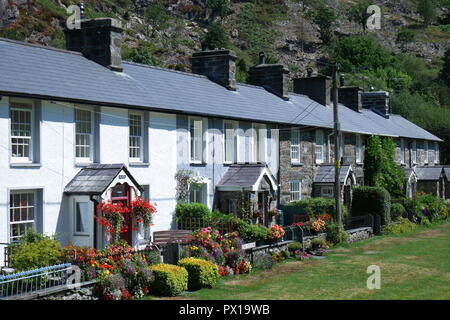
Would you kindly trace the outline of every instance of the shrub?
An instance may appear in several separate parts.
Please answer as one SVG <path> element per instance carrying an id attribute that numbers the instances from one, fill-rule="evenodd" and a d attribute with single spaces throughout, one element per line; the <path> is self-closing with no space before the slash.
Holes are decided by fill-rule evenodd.
<path id="1" fill-rule="evenodd" d="M 311 240 L 311 243 L 312 249 L 317 249 L 325 245 L 325 241 L 323 239 L 319 238 L 315 238 Z"/>
<path id="2" fill-rule="evenodd" d="M 182 267 L 173 265 L 165 264 L 160 264 L 149 267 L 154 272 L 155 276 L 155 281 L 153 285 L 155 292 L 161 295 L 166 296 L 174 296 L 178 295 L 182 292 L 187 290 L 188 286 L 188 273 L 186 269 Z"/>
<path id="3" fill-rule="evenodd" d="M 146 250 L 141 252 L 138 254 L 146 258 L 145 259 L 148 265 L 154 265 L 159 264 L 162 262 L 160 252 L 157 250 Z"/>
<path id="4" fill-rule="evenodd" d="M 260 225 L 251 224 L 247 223 L 241 219 L 238 219 L 237 224 L 237 229 L 241 238 L 245 241 L 248 242 L 252 242 L 256 241 L 265 240 L 267 239 L 268 229 L 267 227 Z"/>
<path id="5" fill-rule="evenodd" d="M 302 200 L 290 202 L 287 206 L 296 206 L 301 207 L 301 211 L 302 210 L 309 215 L 314 215 L 327 213 L 333 215 L 331 216 L 336 217 L 335 201 L 334 198 L 316 197 L 318 198 L 309 198 Z M 345 218 L 349 213 L 348 209 L 345 205 L 341 204 L 342 217 Z"/>
<path id="6" fill-rule="evenodd" d="M 175 212 L 176 216 L 177 219 L 190 218 L 207 218 L 211 216 L 211 212 L 209 208 L 204 204 L 200 203 L 189 203 L 179 202 L 176 206 Z"/>
<path id="7" fill-rule="evenodd" d="M 393 203 L 391 206 L 391 218 L 393 221 L 397 221 L 400 217 L 405 217 L 406 213 L 406 209 L 404 207 L 401 203 Z"/>
<path id="8" fill-rule="evenodd" d="M 404 199 L 404 206 L 410 217 L 411 216 L 413 221 L 420 222 L 425 217 L 432 221 L 436 219 L 444 219 L 448 217 L 448 209 L 444 201 L 437 197 L 430 194 L 418 194 L 415 199 Z"/>
<path id="9" fill-rule="evenodd" d="M 290 255 L 294 255 L 296 251 L 298 251 L 302 249 L 303 247 L 301 243 L 299 242 L 293 242 L 288 245 L 288 251 L 292 254 Z"/>
<path id="10" fill-rule="evenodd" d="M 327 241 L 331 242 L 332 244 L 336 244 L 348 241 L 349 237 L 348 233 L 342 228 L 339 228 L 339 225 L 336 223 L 331 223 L 326 226 L 326 235 Z"/>
<path id="11" fill-rule="evenodd" d="M 195 289 L 199 289 L 205 287 L 212 288 L 216 283 L 219 276 L 218 271 L 218 267 L 214 264 L 208 261 L 202 259 L 194 258 L 185 258 L 180 260 L 178 264 L 186 269 L 188 273 L 188 286 L 191 290 Z"/>
<path id="12" fill-rule="evenodd" d="M 379 215 L 381 217 L 381 221 L 382 225 L 386 225 L 390 223 L 390 206 L 391 208 L 390 196 L 386 189 L 379 187 L 373 187 L 362 186 L 353 188 L 352 214 L 356 216 L 371 214 Z"/>
<path id="13" fill-rule="evenodd" d="M 11 246 L 11 267 L 17 271 L 21 271 L 54 265 L 61 262 L 61 258 L 62 250 L 59 242 L 48 237 L 43 237 L 42 239 L 31 242 L 26 242 Z"/>
<path id="14" fill-rule="evenodd" d="M 260 269 L 266 270 L 268 269 L 272 269 L 275 263 L 275 262 L 270 254 L 265 253 L 263 254 L 255 255 L 253 260 L 253 264 L 255 268 Z"/>
<path id="15" fill-rule="evenodd" d="M 382 227 L 382 233 L 385 234 L 398 234 L 412 231 L 416 229 L 417 225 L 405 218 L 401 218 L 400 217 L 399 222 L 386 225 Z"/>

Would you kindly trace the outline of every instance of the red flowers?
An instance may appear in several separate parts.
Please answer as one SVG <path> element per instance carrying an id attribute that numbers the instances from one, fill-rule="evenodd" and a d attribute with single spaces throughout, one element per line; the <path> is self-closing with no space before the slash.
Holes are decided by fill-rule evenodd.
<path id="1" fill-rule="evenodd" d="M 156 205 L 156 204 L 153 205 L 148 202 L 148 200 L 138 197 L 133 201 L 131 203 L 131 207 L 132 213 L 136 215 L 136 218 L 138 223 L 142 223 L 143 222 L 145 227 L 147 227 L 151 224 L 152 220 L 152 215 L 157 212 Z"/>
<path id="2" fill-rule="evenodd" d="M 283 237 L 285 233 L 284 229 L 280 226 L 276 224 L 275 223 L 268 231 L 268 238 L 272 240 L 274 240 L 279 239 Z"/>

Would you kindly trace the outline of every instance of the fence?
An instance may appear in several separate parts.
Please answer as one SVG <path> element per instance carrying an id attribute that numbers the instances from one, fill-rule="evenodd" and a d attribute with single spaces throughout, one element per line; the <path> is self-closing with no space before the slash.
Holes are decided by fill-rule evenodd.
<path id="1" fill-rule="evenodd" d="M 9 267 L 10 265 L 10 253 L 9 244 L 5 243 L 0 243 L 0 271 L 2 267 Z"/>
<path id="2" fill-rule="evenodd" d="M 229 222 L 215 221 L 202 218 L 185 218 L 177 220 L 177 230 L 190 230 L 192 231 L 211 226 L 211 227 L 216 229 L 223 233 L 227 233 L 235 231 L 233 223 Z"/>
<path id="3" fill-rule="evenodd" d="M 67 288 L 67 281 L 72 267 L 70 263 L 66 263 L 27 271 L 4 276 L 0 276 L 0 299 L 20 299 L 29 296 L 48 293 L 51 291 L 58 291 L 62 288 Z"/>

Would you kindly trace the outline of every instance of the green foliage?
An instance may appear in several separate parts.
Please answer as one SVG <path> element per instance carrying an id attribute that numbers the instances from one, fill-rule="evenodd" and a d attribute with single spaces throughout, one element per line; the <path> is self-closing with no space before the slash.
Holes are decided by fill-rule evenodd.
<path id="1" fill-rule="evenodd" d="M 264 254 L 258 254 L 254 256 L 253 263 L 254 268 L 263 270 L 267 270 L 272 269 L 275 264 L 275 262 L 271 255 L 267 253 L 262 253 Z"/>
<path id="2" fill-rule="evenodd" d="M 177 219 L 190 218 L 207 218 L 211 216 L 211 212 L 209 208 L 204 204 L 200 203 L 188 203 L 180 202 L 176 204 L 175 215 Z"/>
<path id="3" fill-rule="evenodd" d="M 328 241 L 334 244 L 344 243 L 348 241 L 349 237 L 348 233 L 344 230 L 342 226 L 340 226 L 336 223 L 330 223 L 326 225 L 326 235 L 327 241 Z"/>
<path id="4" fill-rule="evenodd" d="M 325 241 L 323 239 L 319 238 L 315 238 L 311 240 L 311 246 L 313 250 L 317 249 L 325 245 Z"/>
<path id="5" fill-rule="evenodd" d="M 223 19 L 227 14 L 229 9 L 229 4 L 230 6 L 229 0 L 207 0 L 206 3 L 207 8 L 211 10 L 211 20 L 214 20 L 215 17 L 219 17 Z"/>
<path id="6" fill-rule="evenodd" d="M 406 210 L 402 204 L 400 203 L 392 203 L 391 208 L 391 219 L 392 221 L 396 221 L 402 217 L 405 217 L 406 215 Z"/>
<path id="7" fill-rule="evenodd" d="M 54 265 L 60 263 L 61 261 L 62 250 L 59 242 L 49 237 L 34 237 L 27 240 L 31 242 L 24 242 L 16 245 L 12 245 L 11 250 L 11 267 L 17 271 L 21 271 Z"/>
<path id="8" fill-rule="evenodd" d="M 396 42 L 399 43 L 401 43 L 404 49 L 405 49 L 406 44 L 413 42 L 415 38 L 415 33 L 411 30 L 407 28 L 401 28 L 397 34 Z"/>
<path id="9" fill-rule="evenodd" d="M 153 66 L 162 66 L 162 63 L 156 58 L 154 54 L 158 49 L 150 44 L 145 42 L 141 42 L 138 47 L 132 48 L 126 46 L 122 47 L 122 60 L 129 61 L 137 63 L 145 64 Z"/>
<path id="10" fill-rule="evenodd" d="M 341 38 L 335 42 L 331 48 L 330 54 L 340 65 L 340 70 L 343 72 L 349 72 L 356 68 L 364 68 L 372 70 L 389 67 L 395 67 L 397 63 L 393 56 L 385 49 L 370 38 L 365 36 L 352 36 Z"/>
<path id="11" fill-rule="evenodd" d="M 417 227 L 418 226 L 405 218 L 401 218 L 400 217 L 399 222 L 386 225 L 382 227 L 382 234 L 386 235 L 389 234 L 400 234 L 402 233 L 414 231 Z"/>
<path id="12" fill-rule="evenodd" d="M 375 186 L 384 188 L 391 194 L 395 196 L 401 196 L 403 193 L 403 187 L 405 179 L 405 174 L 403 170 L 395 160 L 395 145 L 391 137 L 380 138 L 379 136 L 371 136 L 367 141 L 365 152 L 364 170 L 365 174 L 365 184 L 369 186 Z"/>
<path id="13" fill-rule="evenodd" d="M 310 216 L 313 216 L 318 214 L 322 214 L 326 213 L 331 215 L 336 219 L 335 198 L 315 197 L 313 198 L 309 198 L 297 201 L 293 201 L 287 204 L 289 206 L 297 206 L 301 208 L 304 212 Z M 342 218 L 345 218 L 349 213 L 348 209 L 345 205 L 341 203 Z"/>
<path id="14" fill-rule="evenodd" d="M 292 254 L 290 255 L 294 255 L 295 251 L 301 250 L 303 247 L 301 243 L 299 242 L 293 242 L 288 245 L 288 251 Z"/>
<path id="15" fill-rule="evenodd" d="M 210 49 L 215 49 L 230 48 L 231 44 L 227 34 L 226 33 L 224 29 L 220 23 L 212 23 L 208 28 L 208 30 L 203 41 L 206 46 Z"/>
<path id="16" fill-rule="evenodd" d="M 267 239 L 267 236 L 268 228 L 262 225 L 249 224 L 241 219 L 236 218 L 234 221 L 236 223 L 239 234 L 242 239 L 247 242 L 251 242 L 265 240 Z"/>
<path id="17" fill-rule="evenodd" d="M 319 30 L 320 38 L 324 44 L 330 43 L 333 37 L 333 28 L 338 17 L 334 10 L 328 7 L 324 1 L 320 1 L 316 9 L 313 12 L 312 10 L 310 15 L 314 23 L 319 26 Z"/>
<path id="18" fill-rule="evenodd" d="M 188 274 L 187 270 L 183 267 L 173 265 L 165 264 L 160 264 L 149 267 L 154 272 L 155 276 L 155 280 L 153 286 L 156 293 L 165 296 L 174 296 L 178 295 L 184 291 L 188 290 Z"/>
<path id="19" fill-rule="evenodd" d="M 391 205 L 390 196 L 387 190 L 381 187 L 360 186 L 353 188 L 352 211 L 352 215 L 357 216 L 372 214 L 379 215 L 381 218 L 381 224 L 386 225 L 390 223 L 390 213 Z"/>
<path id="20" fill-rule="evenodd" d="M 153 265 L 160 264 L 162 261 L 160 253 L 158 250 L 154 250 L 148 251 L 145 250 L 139 253 L 139 254 L 144 257 L 148 265 Z"/>
<path id="21" fill-rule="evenodd" d="M 147 23 L 147 27 L 146 31 L 148 36 L 154 36 L 156 31 L 166 30 L 170 25 L 171 17 L 165 8 L 163 0 L 158 0 L 153 3 L 148 5 L 144 12 L 143 16 L 146 23 Z M 150 31 L 150 26 L 152 27 L 151 32 Z"/>
<path id="22" fill-rule="evenodd" d="M 425 24 L 429 24 L 434 21 L 435 21 L 437 16 L 436 7 L 436 2 L 433 0 L 419 0 L 419 2 L 417 6 L 417 12 L 421 15 L 423 19 Z"/>
<path id="23" fill-rule="evenodd" d="M 445 52 L 443 59 L 444 63 L 440 73 L 440 77 L 445 84 L 449 87 L 450 87 L 450 48 L 449 46 Z"/>
<path id="24" fill-rule="evenodd" d="M 366 0 L 357 0 L 355 4 L 351 6 L 349 11 L 350 19 L 355 22 L 362 26 L 363 31 L 365 31 L 367 27 L 367 19 L 372 15 L 368 13 L 367 12 L 367 8 L 372 4 L 370 1 Z"/>
<path id="25" fill-rule="evenodd" d="M 211 288 L 216 284 L 219 277 L 218 270 L 217 266 L 211 262 L 202 259 L 196 258 L 185 258 L 180 260 L 178 264 L 186 269 L 188 273 L 188 288 L 191 290 L 199 289 L 204 287 Z"/>

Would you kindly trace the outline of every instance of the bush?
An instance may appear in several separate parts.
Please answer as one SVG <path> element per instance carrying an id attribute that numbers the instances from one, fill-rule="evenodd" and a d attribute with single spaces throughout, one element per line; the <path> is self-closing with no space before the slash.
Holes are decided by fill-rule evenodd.
<path id="1" fill-rule="evenodd" d="M 264 226 L 260 225 L 251 224 L 247 223 L 241 219 L 236 219 L 239 221 L 236 221 L 237 225 L 237 231 L 238 231 L 241 238 L 246 242 L 253 242 L 257 241 L 266 240 L 267 238 L 268 228 Z"/>
<path id="2" fill-rule="evenodd" d="M 31 242 L 26 242 L 11 246 L 12 253 L 10 258 L 11 267 L 18 271 L 28 270 L 59 264 L 61 261 L 62 250 L 59 242 L 48 237 L 43 237 L 42 239 Z"/>
<path id="3" fill-rule="evenodd" d="M 146 250 L 139 253 L 142 257 L 145 257 L 145 259 L 148 265 L 154 265 L 159 264 L 162 262 L 160 252 L 157 250 Z"/>
<path id="4" fill-rule="evenodd" d="M 379 187 L 373 187 L 361 186 L 353 188 L 352 213 L 355 216 L 359 216 L 363 215 L 372 214 L 379 215 L 381 218 L 381 224 L 386 225 L 390 223 L 390 213 L 391 205 L 390 196 L 386 189 Z"/>
<path id="5" fill-rule="evenodd" d="M 275 263 L 275 262 L 270 254 L 265 253 L 263 254 L 255 255 L 253 261 L 254 268 L 265 270 L 272 269 Z"/>
<path id="6" fill-rule="evenodd" d="M 393 221 L 397 221 L 398 219 L 402 217 L 406 217 L 406 210 L 402 204 L 400 203 L 393 203 L 391 206 L 391 218 Z"/>
<path id="7" fill-rule="evenodd" d="M 326 235 L 327 241 L 332 242 L 330 243 L 336 244 L 346 242 L 348 241 L 349 237 L 348 233 L 342 228 L 339 228 L 338 224 L 336 223 L 332 223 L 327 225 L 326 226 Z"/>
<path id="8" fill-rule="evenodd" d="M 200 203 L 189 203 L 179 202 L 176 206 L 175 212 L 176 216 L 177 219 L 190 218 L 208 218 L 211 216 L 211 212 L 209 208 L 204 204 Z"/>
<path id="9" fill-rule="evenodd" d="M 296 251 L 301 250 L 303 247 L 301 243 L 299 242 L 293 242 L 288 245 L 288 251 L 292 254 L 290 255 L 294 255 Z"/>
<path id="10" fill-rule="evenodd" d="M 160 264 L 149 267 L 154 272 L 155 276 L 155 281 L 153 285 L 155 292 L 161 295 L 166 296 L 174 296 L 178 295 L 182 292 L 187 290 L 188 286 L 188 273 L 186 269 L 182 267 L 173 265 L 165 264 Z"/>
<path id="11" fill-rule="evenodd" d="M 190 290 L 199 289 L 205 287 L 212 288 L 216 283 L 219 277 L 218 271 L 218 267 L 214 264 L 210 262 L 203 259 L 193 258 L 185 258 L 180 260 L 178 264 L 186 269 L 188 273 L 188 286 Z"/>
<path id="12" fill-rule="evenodd" d="M 312 249 L 317 249 L 325 245 L 325 241 L 323 239 L 319 238 L 315 238 L 311 240 L 311 245 Z"/>
<path id="13" fill-rule="evenodd" d="M 335 200 L 334 198 L 316 197 L 314 198 L 308 198 L 303 200 L 295 201 L 291 202 L 286 205 L 291 206 L 296 206 L 301 207 L 301 210 L 304 210 L 305 213 L 311 216 L 312 215 L 322 214 L 326 213 L 331 214 L 334 218 L 336 217 Z M 345 205 L 341 204 L 342 218 L 345 218 L 349 213 L 348 209 Z"/>
<path id="14" fill-rule="evenodd" d="M 399 222 L 386 225 L 382 227 L 382 233 L 386 235 L 387 234 L 398 234 L 408 232 L 410 232 L 416 229 L 417 225 L 405 218 L 401 218 L 400 217 Z"/>
<path id="15" fill-rule="evenodd" d="M 404 199 L 404 206 L 410 217 L 411 216 L 413 221 L 417 222 L 421 222 L 422 219 L 427 218 L 431 221 L 435 220 L 446 219 L 449 211 L 447 207 L 445 202 L 441 199 L 433 195 L 429 194 L 418 194 L 415 199 Z"/>

